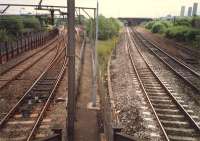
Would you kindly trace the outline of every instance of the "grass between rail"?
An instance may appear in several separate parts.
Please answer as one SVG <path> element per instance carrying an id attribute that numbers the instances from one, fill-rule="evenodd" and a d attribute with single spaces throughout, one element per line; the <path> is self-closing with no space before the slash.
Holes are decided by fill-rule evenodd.
<path id="1" fill-rule="evenodd" d="M 98 41 L 97 50 L 99 62 L 99 69 L 101 70 L 102 74 L 105 74 L 107 69 L 108 61 L 112 52 L 113 48 L 115 47 L 116 41 L 119 39 L 116 37 L 111 38 L 113 39 L 104 40 L 100 40 Z"/>

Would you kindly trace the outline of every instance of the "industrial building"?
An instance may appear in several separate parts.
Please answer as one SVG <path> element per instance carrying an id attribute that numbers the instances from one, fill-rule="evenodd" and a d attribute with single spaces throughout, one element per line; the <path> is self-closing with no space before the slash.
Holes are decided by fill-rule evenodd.
<path id="1" fill-rule="evenodd" d="M 189 17 L 192 16 L 192 7 L 188 7 L 188 15 Z"/>
<path id="2" fill-rule="evenodd" d="M 183 6 L 182 5 L 181 10 L 180 16 L 184 16 L 185 12 L 185 6 Z"/>
<path id="3" fill-rule="evenodd" d="M 192 11 L 193 15 L 192 13 L 193 16 L 197 15 L 198 3 L 194 3 L 193 8 L 193 13 Z"/>

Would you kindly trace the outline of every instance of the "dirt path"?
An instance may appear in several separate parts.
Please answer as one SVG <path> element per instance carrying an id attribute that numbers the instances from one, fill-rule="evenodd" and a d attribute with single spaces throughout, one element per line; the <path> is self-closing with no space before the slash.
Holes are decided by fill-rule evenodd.
<path id="1" fill-rule="evenodd" d="M 87 44 L 86 46 L 84 60 L 82 76 L 81 81 L 80 90 L 80 94 L 77 103 L 76 120 L 77 120 L 75 124 L 75 141 L 98 141 L 98 137 L 99 137 L 98 133 L 97 118 L 97 112 L 94 110 L 88 109 L 87 107 L 89 102 L 90 104 L 92 95 L 91 94 L 92 90 L 91 91 L 92 79 L 92 70 L 91 65 L 92 67 L 91 60 L 91 49 Z"/>

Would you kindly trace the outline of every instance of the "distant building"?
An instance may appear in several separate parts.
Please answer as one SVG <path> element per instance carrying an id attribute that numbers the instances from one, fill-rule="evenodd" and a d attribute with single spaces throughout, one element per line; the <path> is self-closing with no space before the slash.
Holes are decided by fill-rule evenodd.
<path id="1" fill-rule="evenodd" d="M 193 8 L 193 10 L 192 14 L 193 16 L 197 15 L 198 3 L 194 3 Z"/>
<path id="2" fill-rule="evenodd" d="M 192 7 L 188 7 L 188 15 L 189 17 L 192 16 Z"/>
<path id="3" fill-rule="evenodd" d="M 185 6 L 183 6 L 182 5 L 181 10 L 180 16 L 184 16 L 185 14 Z"/>

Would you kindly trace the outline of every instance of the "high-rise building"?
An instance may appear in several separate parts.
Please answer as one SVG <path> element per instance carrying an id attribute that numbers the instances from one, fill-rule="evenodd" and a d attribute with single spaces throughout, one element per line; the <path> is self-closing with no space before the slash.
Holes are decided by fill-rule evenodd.
<path id="1" fill-rule="evenodd" d="M 188 16 L 192 16 L 192 7 L 188 7 Z"/>
<path id="2" fill-rule="evenodd" d="M 193 10 L 192 14 L 193 16 L 197 15 L 198 3 L 194 3 L 193 8 Z"/>
<path id="3" fill-rule="evenodd" d="M 181 10 L 180 16 L 184 16 L 185 12 L 185 6 L 183 6 L 182 5 Z"/>

